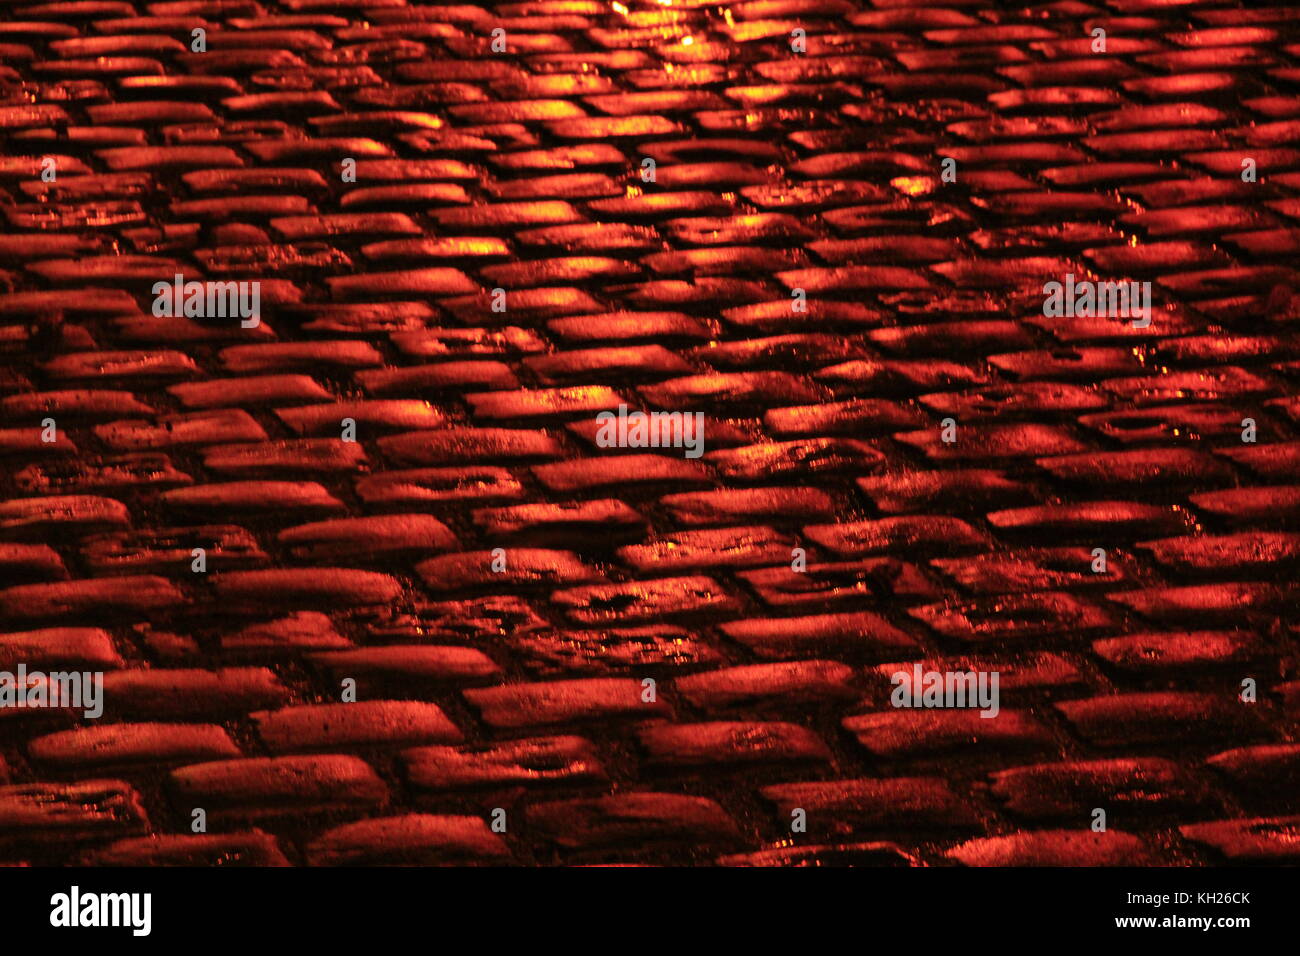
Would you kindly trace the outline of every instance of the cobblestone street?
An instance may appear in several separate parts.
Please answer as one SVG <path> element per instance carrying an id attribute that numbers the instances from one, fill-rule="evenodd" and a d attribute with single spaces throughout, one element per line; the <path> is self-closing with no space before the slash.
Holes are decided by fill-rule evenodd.
<path id="1" fill-rule="evenodd" d="M 1015 3 L 925 0 L 562 0 L 443 6 L 398 0 L 0 0 L 0 672 L 103 672 L 103 714 L 0 706 L 0 864 L 235 865 L 648 863 L 682 865 L 1197 865 L 1300 862 L 1296 567 L 1300 566 L 1300 8 L 1199 0 Z M 1000 710 L 897 707 L 891 676 L 914 671 L 1000 675 Z M 188 281 L 260 283 L 254 320 L 158 311 L 155 284 Z M 700 449 L 604 441 L 601 414 L 621 408 L 701 422 Z M 1134 316 L 1052 312 L 1046 284 L 1121 283 Z M 1146 282 L 1150 321 L 1134 317 Z"/>

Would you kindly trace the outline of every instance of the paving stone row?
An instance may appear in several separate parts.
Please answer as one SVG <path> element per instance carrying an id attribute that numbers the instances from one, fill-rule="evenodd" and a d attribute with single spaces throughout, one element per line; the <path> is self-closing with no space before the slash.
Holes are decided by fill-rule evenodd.
<path id="1" fill-rule="evenodd" d="M 109 865 L 648 864 L 969 866 L 1295 862 L 1300 816 L 1295 572 L 1300 565 L 1300 294 L 1300 10 L 1208 0 L 1000 3 L 989 0 L 564 0 L 438 5 L 397 0 L 0 0 L 0 562 L 0 671 L 102 670 L 104 713 L 0 707 L 0 862 Z M 999 673 L 1001 713 L 891 706 L 892 675 L 913 669 Z M 604 445 L 603 411 L 701 414 L 703 452 Z M 154 283 L 259 282 L 258 321 L 156 312 Z M 1151 318 L 1048 314 L 1045 283 L 1150 282 Z"/>

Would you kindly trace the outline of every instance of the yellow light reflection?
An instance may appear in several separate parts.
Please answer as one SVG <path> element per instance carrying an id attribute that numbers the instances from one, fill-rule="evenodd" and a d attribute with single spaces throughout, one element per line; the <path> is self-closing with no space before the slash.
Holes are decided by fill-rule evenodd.
<path id="1" fill-rule="evenodd" d="M 933 182 L 931 178 L 922 176 L 905 176 L 893 178 L 890 182 L 891 186 L 906 195 L 913 196 L 923 195 L 933 190 Z"/>

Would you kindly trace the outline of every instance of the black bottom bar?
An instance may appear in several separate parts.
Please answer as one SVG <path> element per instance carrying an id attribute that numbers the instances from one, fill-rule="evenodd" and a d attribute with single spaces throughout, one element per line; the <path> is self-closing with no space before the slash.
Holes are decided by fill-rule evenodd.
<path id="1" fill-rule="evenodd" d="M 589 868 L 542 871 L 517 869 L 242 870 L 238 872 L 200 869 L 94 870 L 15 868 L 0 871 L 0 913 L 10 941 L 78 936 L 128 945 L 145 941 L 337 946 L 349 940 L 381 945 L 407 936 L 440 947 L 575 944 L 654 951 L 664 946 L 698 948 L 704 930 L 725 933 L 728 950 L 751 944 L 769 950 L 781 936 L 808 947 L 893 944 L 922 947 L 957 933 L 973 946 L 1068 939 L 1184 940 L 1191 934 L 1229 946 L 1260 930 L 1277 933 L 1295 925 L 1294 870 L 1287 868 L 1225 869 L 932 869 L 766 870 Z M 145 926 L 143 899 L 119 895 L 148 893 L 148 936 L 135 934 Z M 115 920 L 116 926 L 67 925 Z"/>

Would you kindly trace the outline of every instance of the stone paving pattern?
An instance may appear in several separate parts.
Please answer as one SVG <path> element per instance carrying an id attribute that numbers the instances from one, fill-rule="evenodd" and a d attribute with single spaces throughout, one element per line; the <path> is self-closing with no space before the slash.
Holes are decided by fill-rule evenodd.
<path id="1" fill-rule="evenodd" d="M 1292 296 L 1300 241 L 1300 8 L 1194 0 L 1037 3 L 798 0 L 426 4 L 393 0 L 3 0 L 0 18 L 0 454 L 0 668 L 104 670 L 106 715 L 0 709 L 0 863 L 129 864 L 640 863 L 766 865 L 1217 864 L 1296 861 L 1299 849 L 1295 595 L 1300 549 L 1300 298 Z M 1002 714 L 891 708 L 889 674 L 913 664 L 1000 672 Z M 1145 330 L 1119 318 L 1044 318 L 1042 284 L 1069 275 L 1154 282 L 1155 315 Z M 262 281 L 263 324 L 153 316 L 149 288 L 173 276 Z M 596 447 L 596 413 L 618 406 L 706 413 L 705 454 Z M 191 572 L 191 548 L 207 549 L 208 573 Z M 39 440 L 44 418 L 57 419 L 59 441 Z"/>

